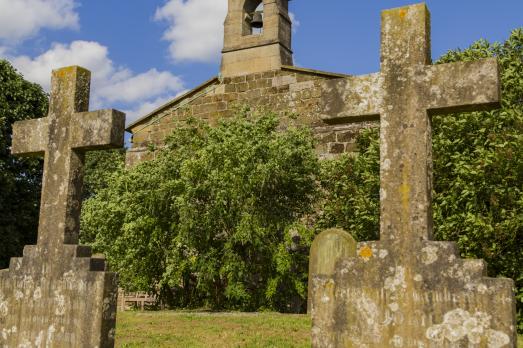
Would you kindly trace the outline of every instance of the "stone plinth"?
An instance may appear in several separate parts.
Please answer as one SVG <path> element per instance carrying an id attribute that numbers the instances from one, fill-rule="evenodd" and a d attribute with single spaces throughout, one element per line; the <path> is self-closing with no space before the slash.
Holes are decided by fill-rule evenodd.
<path id="1" fill-rule="evenodd" d="M 0 271 L 0 347 L 114 347 L 117 292 L 117 278 L 114 273 L 106 272 L 103 259 L 93 259 L 89 248 L 71 245 L 63 247 L 51 257 L 48 248 L 37 246 L 26 246 L 23 258 L 12 258 L 9 270 Z"/>
<path id="2" fill-rule="evenodd" d="M 515 302 L 513 296 L 513 281 L 509 279 L 486 278 L 485 265 L 482 260 L 461 260 L 454 243 L 436 242 L 424 242 L 404 248 L 398 242 L 382 242 L 358 243 L 358 257 L 337 259 L 336 275 L 329 277 L 314 277 L 312 284 L 313 347 L 352 347 L 356 348 L 411 347 L 437 348 L 452 347 L 485 347 L 492 348 L 515 347 L 516 338 L 515 319 Z"/>

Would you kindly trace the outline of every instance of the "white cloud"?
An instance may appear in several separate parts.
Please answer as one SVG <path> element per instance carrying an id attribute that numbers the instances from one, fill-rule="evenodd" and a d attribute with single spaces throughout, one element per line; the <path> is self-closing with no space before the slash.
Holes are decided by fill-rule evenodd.
<path id="1" fill-rule="evenodd" d="M 36 57 L 32 58 L 27 56 L 8 57 L 13 64 L 27 79 L 42 85 L 44 89 L 49 90 L 51 71 L 64 66 L 79 65 L 88 69 L 92 72 L 91 109 L 114 107 L 114 103 L 119 103 L 126 109 L 134 110 L 132 115 L 126 119 L 128 123 L 143 115 L 148 111 L 152 111 L 151 107 L 159 105 L 168 101 L 172 95 L 176 95 L 184 89 L 183 82 L 180 78 L 167 71 L 159 71 L 155 69 L 151 69 L 143 73 L 137 74 L 123 67 L 117 66 L 110 60 L 108 48 L 96 42 L 84 41 L 75 41 L 68 45 L 60 44 L 53 44 L 51 49 Z"/>
<path id="2" fill-rule="evenodd" d="M 134 100 L 147 99 L 161 94 L 168 90 L 171 92 L 181 90 L 183 86 L 182 80 L 168 72 L 160 72 L 155 69 L 152 69 L 147 72 L 118 81 L 107 85 L 101 88 L 99 92 L 103 97 L 109 101 L 119 101 L 130 102 Z"/>
<path id="3" fill-rule="evenodd" d="M 295 14 L 293 12 L 289 12 L 289 16 L 291 20 L 292 26 L 292 31 L 295 32 L 296 32 L 301 23 L 300 22 L 297 18 Z"/>
<path id="4" fill-rule="evenodd" d="M 73 65 L 78 65 L 89 69 L 93 74 L 94 83 L 98 84 L 109 81 L 116 73 L 113 63 L 108 57 L 108 48 L 96 42 L 88 41 L 74 41 L 69 45 L 55 43 L 49 50 L 34 58 L 27 56 L 11 57 L 10 59 L 15 67 L 19 69 L 24 75 L 28 79 L 41 85 L 47 90 L 49 90 L 50 84 L 51 70 L 58 68 Z"/>
<path id="5" fill-rule="evenodd" d="M 40 30 L 44 28 L 60 29 L 67 28 L 78 28 L 79 24 L 79 16 L 75 10 L 77 6 L 74 0 L 0 0 L 0 40 L 10 43 L 15 43 L 18 41 L 36 34 Z"/>
<path id="6" fill-rule="evenodd" d="M 219 57 L 223 42 L 223 25 L 227 10 L 227 0 L 170 0 L 162 7 L 157 9 L 155 16 L 156 21 L 168 21 L 169 27 L 165 32 L 163 38 L 171 42 L 169 50 L 171 58 L 177 61 L 189 61 L 212 62 L 216 61 Z"/>

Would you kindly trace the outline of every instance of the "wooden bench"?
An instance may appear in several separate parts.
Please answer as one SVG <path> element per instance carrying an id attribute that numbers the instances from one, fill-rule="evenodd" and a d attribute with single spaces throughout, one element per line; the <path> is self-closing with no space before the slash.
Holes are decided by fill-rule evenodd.
<path id="1" fill-rule="evenodd" d="M 138 308 L 142 311 L 144 311 L 146 305 L 152 306 L 158 302 L 156 297 L 145 292 L 126 292 L 122 289 L 119 289 L 118 298 L 118 311 L 124 311 L 129 310 L 133 308 Z"/>

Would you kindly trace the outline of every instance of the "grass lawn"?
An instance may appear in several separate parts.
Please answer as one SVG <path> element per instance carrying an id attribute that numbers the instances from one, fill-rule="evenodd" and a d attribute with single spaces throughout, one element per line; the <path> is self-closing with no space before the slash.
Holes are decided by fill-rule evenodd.
<path id="1" fill-rule="evenodd" d="M 274 313 L 202 313 L 162 311 L 158 312 L 118 312 L 116 347 L 123 348 L 139 347 L 170 348 L 178 347 L 193 348 L 265 347 L 284 348 L 289 347 L 310 347 L 310 318 L 306 315 L 285 315 Z M 518 348 L 523 348 L 523 336 L 519 336 Z"/>
<path id="2" fill-rule="evenodd" d="M 249 347 L 310 347 L 310 318 L 306 315 L 285 315 L 273 313 L 200 313 L 162 311 L 158 312 L 118 312 L 116 347 L 123 348 L 139 347 L 170 348 L 177 347 L 190 348 L 203 347 L 208 348 Z"/>

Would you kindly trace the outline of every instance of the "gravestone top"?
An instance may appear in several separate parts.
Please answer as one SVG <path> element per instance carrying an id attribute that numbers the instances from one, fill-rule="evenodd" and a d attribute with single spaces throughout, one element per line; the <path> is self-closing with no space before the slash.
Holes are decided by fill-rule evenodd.
<path id="1" fill-rule="evenodd" d="M 105 259 L 93 256 L 90 248 L 78 245 L 79 225 L 85 151 L 123 146 L 125 114 L 114 110 L 88 112 L 90 79 L 90 72 L 80 67 L 69 67 L 53 71 L 49 112 L 47 117 L 18 122 L 13 125 L 12 153 L 25 156 L 44 155 L 44 169 L 37 245 L 25 246 L 23 257 L 11 259 L 9 269 L 0 271 L 0 347 L 88 347 L 109 348 L 114 346 L 116 311 L 117 275 L 106 271 Z"/>
<path id="2" fill-rule="evenodd" d="M 455 243 L 431 241 L 433 225 L 431 206 L 432 178 L 432 153 L 431 116 L 440 113 L 488 109 L 500 105 L 500 86 L 498 64 L 494 58 L 471 62 L 431 65 L 430 40 L 430 15 L 425 3 L 382 11 L 381 71 L 376 74 L 329 81 L 324 84 L 325 99 L 323 107 L 326 123 L 354 122 L 371 118 L 380 120 L 380 241 L 358 243 L 357 257 L 341 257 L 336 260 L 336 271 L 334 277 L 313 277 L 312 286 L 313 347 L 450 347 L 473 346 L 494 348 L 513 347 L 516 341 L 515 304 L 512 279 L 486 278 L 485 263 L 481 260 L 460 260 Z"/>
<path id="3" fill-rule="evenodd" d="M 331 228 L 320 233 L 314 240 L 310 248 L 309 269 L 308 295 L 307 312 L 310 313 L 312 296 L 311 292 L 312 288 L 312 279 L 315 277 L 332 277 L 335 273 L 337 259 L 341 257 L 352 257 L 356 256 L 356 250 L 357 244 L 353 237 L 348 233 L 341 229 Z"/>

